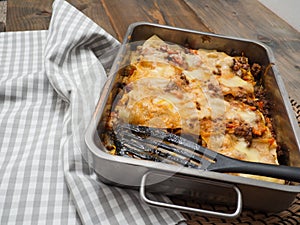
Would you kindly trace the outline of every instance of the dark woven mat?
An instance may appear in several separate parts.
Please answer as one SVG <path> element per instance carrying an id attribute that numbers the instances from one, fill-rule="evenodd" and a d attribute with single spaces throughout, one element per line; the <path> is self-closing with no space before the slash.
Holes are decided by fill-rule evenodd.
<path id="1" fill-rule="evenodd" d="M 186 218 L 188 225 L 223 225 L 227 224 L 236 225 L 238 224 L 243 225 L 247 225 L 251 224 L 258 225 L 268 225 L 272 224 L 281 225 L 296 225 L 300 224 L 300 192 L 288 209 L 279 213 L 275 213 L 269 214 L 260 212 L 256 212 L 248 210 L 244 210 L 238 218 L 234 219 L 223 219 L 194 214 L 182 213 L 185 218 Z M 174 203 L 187 206 L 194 207 L 203 208 L 204 206 L 195 202 L 187 202 L 176 199 L 173 199 Z M 300 105 L 294 100 L 290 98 L 293 108 L 300 127 Z M 216 206 L 212 206 L 211 210 L 218 211 L 222 211 L 222 207 Z"/>

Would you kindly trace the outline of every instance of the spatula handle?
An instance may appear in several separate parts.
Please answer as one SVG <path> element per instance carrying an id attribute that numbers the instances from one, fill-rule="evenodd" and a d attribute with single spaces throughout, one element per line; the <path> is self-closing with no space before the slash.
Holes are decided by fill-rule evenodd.
<path id="1" fill-rule="evenodd" d="M 287 180 L 289 181 L 300 182 L 300 167 L 294 167 L 282 165 L 277 165 L 260 163 L 243 161 L 237 160 L 231 160 L 230 159 L 231 163 L 226 162 L 226 166 L 221 167 L 217 168 L 212 168 L 208 170 L 220 172 L 232 172 L 249 174 L 263 176 Z"/>

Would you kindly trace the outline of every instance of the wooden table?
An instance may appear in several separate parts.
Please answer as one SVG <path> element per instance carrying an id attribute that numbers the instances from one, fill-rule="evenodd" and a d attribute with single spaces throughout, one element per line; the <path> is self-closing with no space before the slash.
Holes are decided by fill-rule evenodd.
<path id="1" fill-rule="evenodd" d="M 300 33 L 256 0 L 145 0 L 79 0 L 69 0 L 69 2 L 114 36 L 121 42 L 129 24 L 138 21 L 144 21 L 157 23 L 215 33 L 252 39 L 261 41 L 271 47 L 274 52 L 278 67 L 283 79 L 290 97 L 300 103 Z M 7 31 L 36 30 L 43 29 L 47 29 L 50 21 L 52 0 L 9 0 L 7 8 Z"/>

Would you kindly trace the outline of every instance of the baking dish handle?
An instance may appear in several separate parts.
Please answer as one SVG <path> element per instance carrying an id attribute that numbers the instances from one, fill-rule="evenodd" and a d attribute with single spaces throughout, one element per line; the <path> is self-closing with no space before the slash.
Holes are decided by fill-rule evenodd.
<path id="1" fill-rule="evenodd" d="M 236 186 L 232 185 L 230 185 L 231 189 L 232 187 L 237 196 L 236 208 L 234 212 L 230 213 L 227 213 L 202 209 L 191 207 L 178 205 L 170 203 L 156 201 L 151 199 L 147 198 L 146 193 L 146 187 L 147 179 L 150 173 L 154 173 L 153 172 L 149 172 L 145 174 L 144 174 L 141 181 L 140 190 L 140 196 L 142 200 L 146 203 L 151 206 L 160 207 L 176 210 L 188 212 L 193 213 L 197 213 L 208 216 L 212 216 L 226 218 L 235 218 L 239 216 L 242 210 L 242 196 L 240 191 Z"/>

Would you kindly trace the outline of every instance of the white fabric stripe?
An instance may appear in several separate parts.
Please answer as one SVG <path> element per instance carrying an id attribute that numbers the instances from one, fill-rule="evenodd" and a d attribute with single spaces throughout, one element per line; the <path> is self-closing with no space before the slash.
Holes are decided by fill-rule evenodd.
<path id="1" fill-rule="evenodd" d="M 0 32 L 0 50 L 1 48 L 0 55 L 0 60 L 2 67 L 0 67 L 0 85 L 2 84 L 3 86 L 3 83 L 7 77 L 4 75 L 6 71 L 9 59 L 8 54 L 10 54 L 9 50 L 5 46 L 9 43 L 8 38 L 9 38 L 8 35 L 3 35 L 3 32 Z M 1 87 L 0 92 L 2 89 Z M 1 95 L 1 91 L 0 93 Z"/>
<path id="2" fill-rule="evenodd" d="M 59 133 L 56 127 L 61 127 L 61 119 L 58 115 L 60 112 L 57 104 L 54 98 L 48 98 L 53 101 L 46 105 L 51 105 L 51 108 L 54 113 L 48 116 L 48 123 L 44 125 L 45 130 L 40 130 L 43 135 L 41 138 L 44 140 L 43 144 L 40 148 L 43 152 L 43 149 L 53 149 L 53 152 L 48 152 L 45 154 L 41 154 L 38 160 L 41 162 L 38 175 L 39 179 L 37 183 L 37 189 L 40 188 L 42 193 L 40 197 L 36 195 L 36 200 L 33 202 L 38 202 L 42 195 L 43 196 L 43 200 L 36 204 L 34 208 L 40 209 L 37 215 L 38 216 L 43 214 L 43 209 L 48 208 L 47 217 L 50 218 L 56 217 L 55 213 L 51 209 L 51 205 L 53 202 L 53 198 L 57 197 L 62 195 L 62 191 L 57 188 L 62 182 L 62 174 L 59 175 L 58 170 L 58 162 L 59 148 L 54 148 L 56 143 L 52 142 Z M 57 202 L 63 202 L 58 197 Z M 56 210 L 61 210 L 61 207 L 57 207 Z M 47 221 L 47 218 L 42 218 L 42 220 Z M 47 133 L 48 130 L 51 133 Z M 51 142 L 47 141 L 51 139 Z M 40 220 L 38 218 L 34 220 Z M 45 163 L 42 165 L 43 161 Z"/>
<path id="3" fill-rule="evenodd" d="M 22 152 L 18 153 L 19 152 L 14 150 L 15 143 L 10 141 L 12 140 L 11 136 L 10 136 L 3 140 L 4 146 L 4 148 L 2 144 L 1 151 L 5 153 L 3 161 L 4 161 L 1 165 L 0 171 L 0 175 L 2 178 L 0 189 L 1 190 L 6 190 L 5 194 L 1 199 L 3 206 L 1 207 L 3 210 L 3 214 L 9 215 L 5 217 L 1 217 L 1 224 L 7 224 L 7 221 L 11 211 L 10 210 L 12 207 L 12 200 L 15 195 L 14 194 L 14 188 L 10 188 L 11 186 L 14 187 L 16 182 L 16 176 L 15 172 L 16 163 L 19 162 Z M 15 122 L 10 125 L 6 123 L 2 123 L 0 127 L 6 127 L 5 132 L 11 133 L 13 129 L 17 129 L 18 124 Z M 19 109 L 21 109 L 22 105 L 23 104 L 19 104 Z M 16 111 L 10 115 L 14 116 L 16 113 Z M 7 117 L 9 121 L 9 119 L 11 117 Z M 11 149 L 11 151 L 7 151 L 7 150 Z M 21 199 L 17 199 L 18 202 Z"/>
<path id="4" fill-rule="evenodd" d="M 73 155 L 73 151 L 72 151 L 75 147 L 72 142 L 69 141 L 71 131 L 71 127 L 70 118 L 72 117 L 67 116 L 65 116 L 63 123 L 64 126 L 63 131 L 63 136 L 61 144 L 61 149 L 70 149 L 71 153 L 71 154 L 66 153 L 66 151 L 62 151 L 62 159 L 63 169 L 64 171 L 70 167 L 69 162 L 71 162 L 73 161 L 71 155 L 72 153 Z M 73 199 L 75 206 L 76 206 L 77 201 L 74 201 L 74 197 L 73 192 L 75 190 L 70 190 L 70 194 L 72 199 Z M 81 214 L 79 210 L 78 214 L 81 219 Z M 66 180 L 68 180 L 68 175 L 65 175 Z M 75 196 L 80 195 L 80 192 L 79 192 Z M 69 184 L 67 181 L 67 185 L 69 186 L 69 190 L 70 188 Z M 66 115 L 69 113 L 70 112 L 66 112 Z M 77 209 L 79 208 L 77 207 L 76 207 Z M 82 219 L 81 220 L 82 222 Z"/>
<path id="5" fill-rule="evenodd" d="M 33 165 L 27 164 L 26 170 L 31 171 L 32 176 L 29 177 L 28 187 L 24 188 L 29 190 L 28 196 L 34 200 L 32 201 L 27 201 L 23 208 L 20 208 L 20 211 L 24 210 L 24 215 L 32 215 L 27 219 L 32 220 L 38 220 L 38 210 L 33 209 L 39 209 L 41 202 L 39 200 L 42 195 L 42 190 L 47 191 L 48 190 L 42 187 L 43 183 L 41 182 L 44 174 L 44 170 L 43 168 L 44 164 L 43 159 L 46 155 L 41 153 L 41 149 L 48 149 L 44 146 L 45 144 L 45 134 L 47 130 L 46 124 L 40 127 L 40 122 L 47 118 L 48 122 L 51 119 L 48 114 L 49 110 L 42 110 L 39 106 L 38 109 L 33 111 L 33 118 L 35 118 L 35 122 L 31 124 L 32 130 L 36 131 L 35 132 L 36 142 L 32 142 L 32 144 L 26 152 L 28 152 L 28 156 L 26 161 L 32 160 L 39 163 Z M 42 99 L 40 105 L 48 105 L 50 100 L 47 96 L 43 97 L 43 93 L 37 93 L 36 99 Z M 50 89 L 43 83 L 37 83 L 37 85 L 41 85 L 41 88 Z M 34 191 L 31 191 L 30 184 L 35 184 Z M 26 113 L 30 114 L 31 110 L 29 109 Z M 38 89 L 36 87 L 31 89 Z M 33 106 L 35 101 L 33 99 Z M 47 195 L 49 193 L 43 192 Z M 44 141 L 38 141 L 43 139 Z M 35 172 L 32 174 L 33 170 Z"/>

